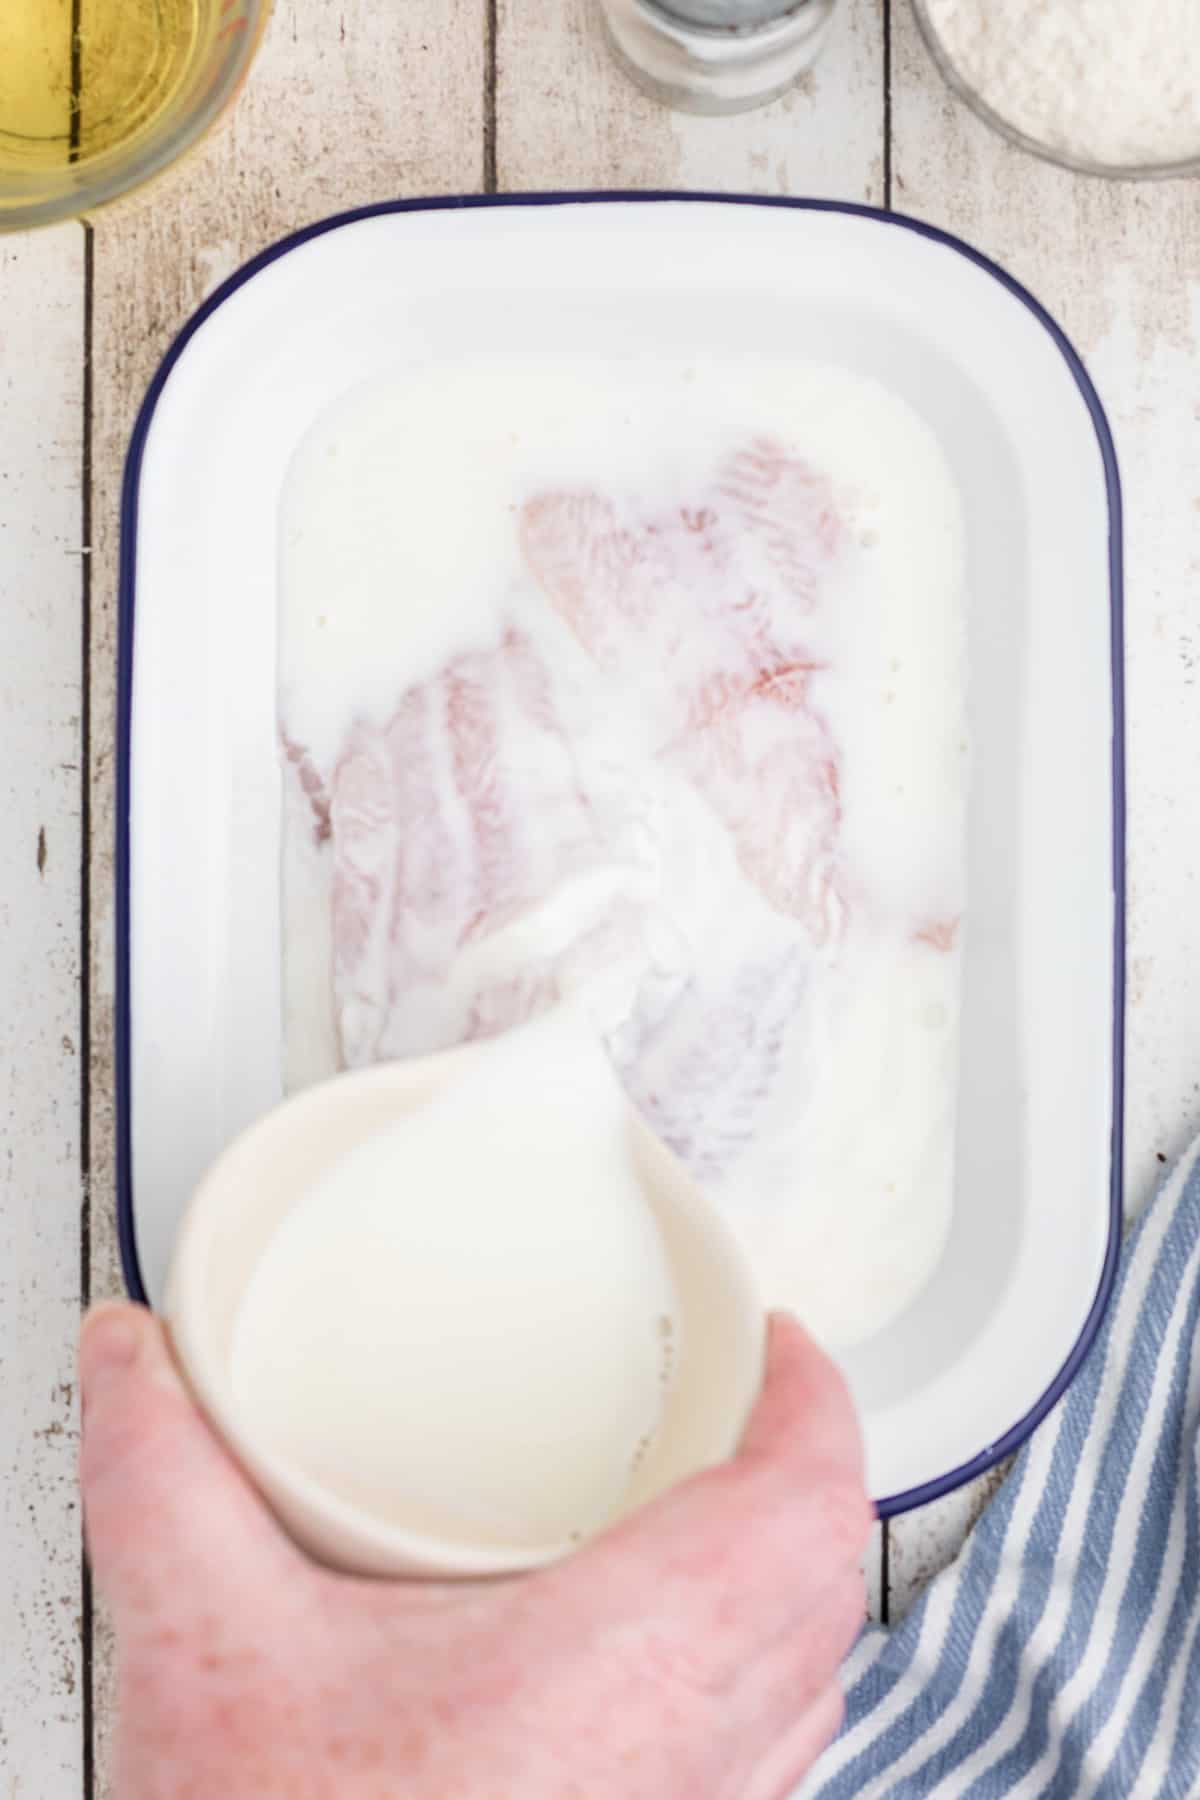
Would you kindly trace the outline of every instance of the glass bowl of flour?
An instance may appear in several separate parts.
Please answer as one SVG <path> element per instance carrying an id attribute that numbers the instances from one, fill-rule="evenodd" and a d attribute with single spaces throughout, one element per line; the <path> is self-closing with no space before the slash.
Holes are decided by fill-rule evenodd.
<path id="1" fill-rule="evenodd" d="M 1119 178 L 1147 178 L 1200 173 L 1200 29 L 1193 0 L 1024 0 L 913 0 L 918 23 L 932 56 L 950 87 L 990 126 L 1026 151 L 1079 172 Z"/>

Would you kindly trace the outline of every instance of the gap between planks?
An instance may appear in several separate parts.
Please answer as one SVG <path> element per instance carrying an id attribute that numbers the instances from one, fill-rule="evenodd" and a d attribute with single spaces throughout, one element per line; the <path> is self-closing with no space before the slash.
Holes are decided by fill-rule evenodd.
<path id="1" fill-rule="evenodd" d="M 92 745 L 91 691 L 92 603 L 92 491 L 94 238 L 91 224 L 83 222 L 84 232 L 80 531 L 82 547 L 80 597 L 81 693 L 80 732 L 80 939 L 79 954 L 80 1114 L 79 1137 L 80 1193 L 80 1311 L 87 1311 L 91 1297 L 91 1053 L 91 801 Z M 83 1800 L 93 1800 L 95 1789 L 93 1650 L 94 1611 L 92 1577 L 82 1533 L 81 1509 L 80 1565 L 82 1654 L 81 1706 Z"/>

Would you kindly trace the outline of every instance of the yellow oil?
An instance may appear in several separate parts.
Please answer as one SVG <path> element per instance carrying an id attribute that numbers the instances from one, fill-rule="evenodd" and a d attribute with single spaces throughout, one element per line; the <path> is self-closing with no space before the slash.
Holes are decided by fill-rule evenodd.
<path id="1" fill-rule="evenodd" d="M 204 81 L 208 67 L 221 55 L 223 38 L 247 25 L 241 0 L 0 0 L 0 188 L 7 178 L 46 176 L 126 148 L 153 133 Z"/>

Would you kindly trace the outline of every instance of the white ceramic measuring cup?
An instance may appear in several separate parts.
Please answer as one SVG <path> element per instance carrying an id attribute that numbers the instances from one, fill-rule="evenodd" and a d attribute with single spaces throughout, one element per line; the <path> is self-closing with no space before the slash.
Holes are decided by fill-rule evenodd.
<path id="1" fill-rule="evenodd" d="M 345 1074 L 302 1092 L 258 1121 L 229 1147 L 195 1191 L 176 1240 L 164 1308 L 177 1356 L 203 1409 L 295 1539 L 321 1561 L 349 1572 L 384 1576 L 466 1577 L 512 1573 L 541 1566 L 569 1552 L 566 1542 L 519 1548 L 433 1536 L 371 1513 L 332 1492 L 255 1441 L 235 1403 L 231 1367 L 235 1322 L 250 1279 L 279 1222 L 336 1160 L 368 1136 L 430 1101 L 448 1082 L 463 1074 L 488 1046 L 476 1045 L 426 1058 Z M 616 1514 L 622 1516 L 688 1476 L 727 1458 L 737 1445 L 762 1381 L 765 1316 L 744 1254 L 733 1234 L 672 1155 L 630 1109 L 634 1162 L 662 1239 L 678 1292 L 683 1353 L 656 1439 Z M 421 1370 L 398 1370 L 397 1379 L 421 1379 Z"/>

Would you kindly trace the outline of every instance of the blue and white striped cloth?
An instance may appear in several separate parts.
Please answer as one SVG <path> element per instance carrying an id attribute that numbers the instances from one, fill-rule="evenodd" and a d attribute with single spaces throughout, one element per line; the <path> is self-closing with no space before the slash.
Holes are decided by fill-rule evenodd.
<path id="1" fill-rule="evenodd" d="M 1197 1143 L 1170 1177 L 1128 1241 L 1114 1299 L 1096 1346 L 1066 1396 L 1029 1442 L 953 1566 L 933 1583 L 909 1617 L 892 1632 L 869 1628 L 844 1665 L 847 1716 L 843 1731 L 808 1777 L 796 1800 L 910 1800 L 929 1795 L 955 1800 L 1082 1800 L 1200 1800 L 1200 1148 Z"/>

